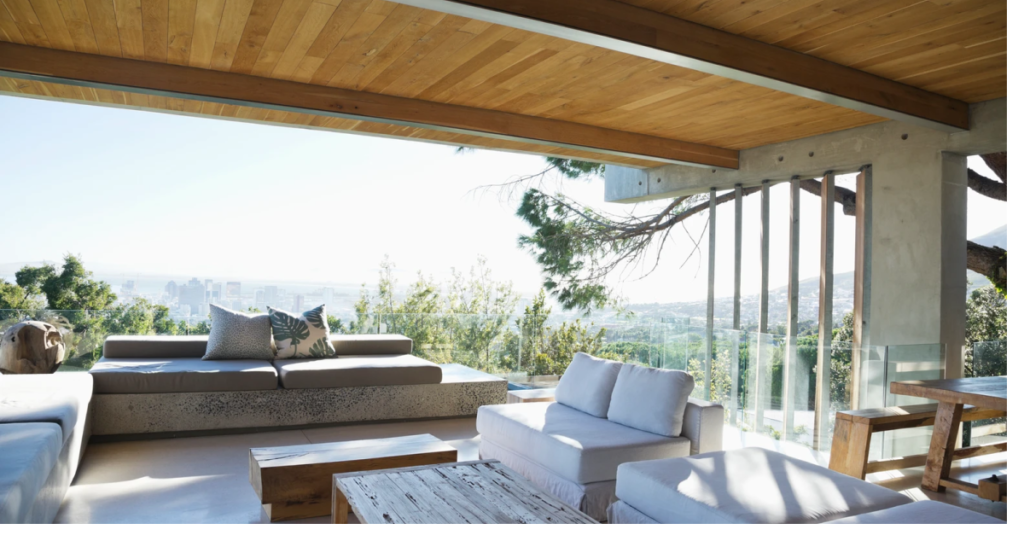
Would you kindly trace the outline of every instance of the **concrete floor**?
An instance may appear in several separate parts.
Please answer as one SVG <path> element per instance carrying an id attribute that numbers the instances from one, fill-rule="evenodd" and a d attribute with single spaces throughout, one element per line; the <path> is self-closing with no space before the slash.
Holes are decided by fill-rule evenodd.
<path id="1" fill-rule="evenodd" d="M 460 461 L 476 460 L 479 441 L 474 419 L 444 420 L 357 425 L 246 434 L 91 444 L 56 519 L 57 523 L 262 523 L 270 522 L 248 481 L 248 449 L 260 447 L 389 437 L 429 433 L 458 448 Z M 1006 504 L 989 502 L 956 490 L 941 494 L 921 490 L 919 486 L 922 468 L 871 474 L 868 479 L 918 499 L 938 499 L 1006 520 Z M 724 440 L 726 449 L 753 446 L 775 449 L 795 457 L 827 465 L 827 458 L 796 444 L 781 444 L 767 437 L 727 428 Z M 971 480 L 1006 471 L 1006 453 L 954 463 L 957 477 Z M 300 522 L 326 523 L 329 516 Z"/>

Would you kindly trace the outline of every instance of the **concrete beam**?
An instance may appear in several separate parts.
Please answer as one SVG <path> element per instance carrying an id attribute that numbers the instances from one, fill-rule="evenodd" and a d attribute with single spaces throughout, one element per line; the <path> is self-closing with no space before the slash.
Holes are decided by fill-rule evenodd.
<path id="1" fill-rule="evenodd" d="M 971 105 L 971 130 L 963 132 L 946 133 L 896 121 L 890 121 L 792 141 L 743 150 L 739 154 L 739 170 L 697 168 L 673 165 L 643 170 L 614 166 L 608 166 L 605 182 L 605 200 L 610 202 L 633 203 L 703 193 L 713 186 L 741 185 L 745 187 L 758 186 L 763 180 L 786 181 L 796 178 L 817 178 L 827 171 L 840 174 L 857 172 L 864 165 L 873 163 L 886 154 L 928 151 L 943 152 L 965 156 L 1007 151 L 1007 100 L 1002 98 Z"/>

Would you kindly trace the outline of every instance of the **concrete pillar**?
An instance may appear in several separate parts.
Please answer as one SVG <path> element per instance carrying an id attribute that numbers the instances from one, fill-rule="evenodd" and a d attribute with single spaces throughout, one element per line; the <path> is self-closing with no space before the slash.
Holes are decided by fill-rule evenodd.
<path id="1" fill-rule="evenodd" d="M 963 372 L 963 349 L 965 328 L 966 286 L 967 165 L 965 156 L 923 148 L 910 147 L 878 156 L 872 164 L 872 191 L 870 258 L 870 330 L 867 340 L 870 344 L 887 346 L 943 343 L 946 347 L 945 377 L 960 377 Z"/>

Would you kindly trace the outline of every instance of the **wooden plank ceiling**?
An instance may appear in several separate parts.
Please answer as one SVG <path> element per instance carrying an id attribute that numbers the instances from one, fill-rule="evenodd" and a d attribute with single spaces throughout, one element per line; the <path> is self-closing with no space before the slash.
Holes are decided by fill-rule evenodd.
<path id="1" fill-rule="evenodd" d="M 723 78 L 570 41 L 379 0 L 0 0 L 0 41 L 239 73 L 543 117 L 737 150 L 880 122 L 879 117 Z M 1006 0 L 623 0 L 631 4 L 826 59 L 970 103 L 1006 96 Z M 651 161 L 464 134 L 316 116 L 0 77 L 0 92 L 352 131 L 581 158 L 644 167 L 660 165 Z"/>

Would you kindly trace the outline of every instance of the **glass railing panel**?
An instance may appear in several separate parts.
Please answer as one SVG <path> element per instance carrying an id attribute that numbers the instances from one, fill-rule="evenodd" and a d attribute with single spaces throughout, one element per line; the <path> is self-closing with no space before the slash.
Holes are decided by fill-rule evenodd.
<path id="1" fill-rule="evenodd" d="M 889 388 L 892 382 L 903 381 L 940 379 L 944 376 L 945 362 L 945 346 L 941 344 L 888 346 L 885 350 L 884 379 L 881 390 L 885 396 L 885 406 L 907 406 L 933 402 L 925 399 L 890 393 Z M 882 459 L 920 454 L 927 454 L 931 438 L 932 427 L 919 427 L 879 433 L 874 436 L 872 442 L 872 455 Z"/>
<path id="2" fill-rule="evenodd" d="M 784 401 L 786 414 L 785 439 L 812 447 L 814 436 L 816 372 L 818 353 L 817 336 L 798 336 L 787 342 L 784 348 L 785 361 L 789 367 L 786 382 L 786 394 Z"/>
<path id="3" fill-rule="evenodd" d="M 783 433 L 783 366 L 785 338 L 777 335 L 754 333 L 748 333 L 746 340 L 749 356 L 745 387 L 741 396 L 745 407 L 740 421 L 742 429 L 768 435 L 781 440 Z"/>
<path id="4" fill-rule="evenodd" d="M 711 366 L 712 379 L 710 393 L 710 400 L 722 404 L 726 410 L 726 423 L 738 427 L 738 421 L 742 416 L 744 405 L 742 401 L 747 354 L 746 333 L 741 331 L 729 330 L 715 330 L 713 334 L 714 338 L 713 362 Z"/>
<path id="5" fill-rule="evenodd" d="M 965 377 L 980 377 L 1007 376 L 1007 359 L 1008 353 L 1006 340 L 993 340 L 989 341 L 974 342 L 965 352 Z M 1007 417 L 968 422 L 963 424 L 963 446 L 975 446 L 1007 441 Z"/>

